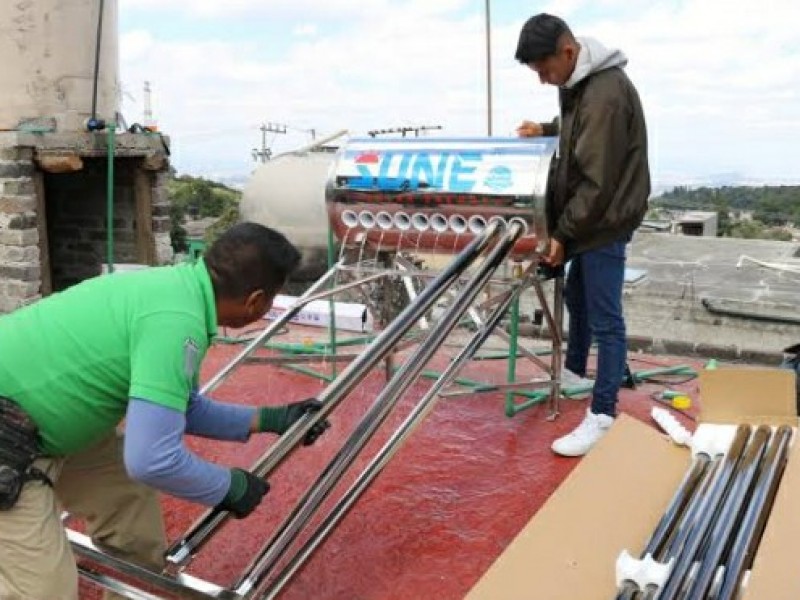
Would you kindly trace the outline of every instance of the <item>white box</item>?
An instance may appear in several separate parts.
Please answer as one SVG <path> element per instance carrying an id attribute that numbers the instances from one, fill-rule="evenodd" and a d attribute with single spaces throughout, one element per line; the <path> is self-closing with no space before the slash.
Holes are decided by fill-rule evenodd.
<path id="1" fill-rule="evenodd" d="M 374 325 L 373 318 L 365 305 L 356 303 L 334 302 L 335 310 L 335 324 L 337 329 L 360 332 L 372 332 Z M 290 322 L 317 327 L 328 327 L 330 323 L 330 302 L 326 300 L 316 300 L 308 304 L 290 320 Z M 264 318 L 268 320 L 276 319 L 297 302 L 298 298 L 294 296 L 282 295 L 276 295 L 273 305 Z"/>

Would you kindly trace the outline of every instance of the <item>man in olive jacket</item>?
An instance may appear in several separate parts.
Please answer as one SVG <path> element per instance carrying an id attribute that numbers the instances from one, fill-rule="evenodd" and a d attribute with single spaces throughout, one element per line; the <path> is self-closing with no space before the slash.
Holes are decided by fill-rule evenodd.
<path id="1" fill-rule="evenodd" d="M 597 342 L 597 370 L 591 405 L 582 423 L 572 432 L 554 442 L 553 451 L 566 456 L 582 456 L 604 435 L 616 414 L 617 395 L 624 375 L 626 360 L 626 334 L 622 305 L 626 245 L 645 215 L 651 188 L 648 162 L 645 118 L 637 91 L 623 70 L 628 60 L 621 51 L 608 49 L 592 38 L 575 38 L 563 19 L 543 13 L 528 19 L 521 31 L 515 58 L 535 72 L 541 83 L 559 87 L 560 118 L 551 123 L 523 122 L 517 130 L 520 136 L 560 135 L 558 155 L 550 177 L 547 210 L 550 241 L 544 261 L 554 267 L 570 262 L 565 294 L 569 317 L 569 336 L 565 368 L 584 377 L 592 338 Z"/>

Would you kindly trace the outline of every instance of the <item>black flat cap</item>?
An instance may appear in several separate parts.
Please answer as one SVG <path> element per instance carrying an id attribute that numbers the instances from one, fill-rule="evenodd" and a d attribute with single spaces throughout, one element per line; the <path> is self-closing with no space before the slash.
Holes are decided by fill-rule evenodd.
<path id="1" fill-rule="evenodd" d="M 556 53 L 558 40 L 561 35 L 570 31 L 569 27 L 562 18 L 545 13 L 541 13 L 532 17 L 524 24 L 520 33 L 515 59 L 524 64 L 541 60 Z"/>

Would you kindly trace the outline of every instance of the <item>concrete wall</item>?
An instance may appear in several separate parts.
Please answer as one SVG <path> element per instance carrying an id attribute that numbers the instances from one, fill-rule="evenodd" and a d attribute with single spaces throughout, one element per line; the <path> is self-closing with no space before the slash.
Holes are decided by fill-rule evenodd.
<path id="1" fill-rule="evenodd" d="M 106 259 L 106 213 L 107 161 L 103 135 L 76 133 L 68 135 L 36 135 L 0 132 L 0 315 L 85 278 L 97 275 Z M 168 193 L 166 187 L 169 176 L 165 147 L 169 140 L 134 134 L 120 134 L 117 138 L 115 168 L 114 263 L 129 262 L 152 265 L 172 263 Z"/>
<path id="2" fill-rule="evenodd" d="M 0 148 L 0 313 L 12 311 L 26 301 L 33 300 L 39 297 L 41 285 L 41 272 L 39 242 L 39 233 L 37 227 L 37 201 L 33 182 L 34 166 L 32 162 L 33 150 L 29 148 Z"/>
<path id="3" fill-rule="evenodd" d="M 71 131 L 83 129 L 83 122 L 91 114 L 97 26 L 100 1 L 96 0 L 52 0 L 18 1 L 6 0 L 0 3 L 0 61 L 3 65 L 0 93 L 0 129 L 22 129 L 43 127 L 48 130 Z M 118 43 L 117 0 L 105 0 L 101 41 L 100 74 L 98 87 L 97 114 L 106 119 L 114 119 L 118 105 Z"/>
<path id="4" fill-rule="evenodd" d="M 642 349 L 658 353 L 702 356 L 707 358 L 738 359 L 775 364 L 783 348 L 800 341 L 800 276 L 750 264 L 740 265 L 740 257 L 746 256 L 771 264 L 800 264 L 796 255 L 800 248 L 796 243 L 761 240 L 745 240 L 728 238 L 675 236 L 652 233 L 636 234 L 629 250 L 627 266 L 647 273 L 639 283 L 625 285 L 624 308 L 631 350 Z M 523 298 L 523 314 L 529 315 L 534 308 L 532 294 Z M 536 335 L 546 334 L 540 327 L 528 327 Z"/>

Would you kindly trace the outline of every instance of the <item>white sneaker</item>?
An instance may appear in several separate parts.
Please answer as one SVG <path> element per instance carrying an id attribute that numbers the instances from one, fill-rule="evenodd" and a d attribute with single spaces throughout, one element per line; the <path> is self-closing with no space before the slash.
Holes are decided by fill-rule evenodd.
<path id="1" fill-rule="evenodd" d="M 603 414 L 594 414 L 587 408 L 586 416 L 579 426 L 570 433 L 554 441 L 551 447 L 554 453 L 564 456 L 573 457 L 585 455 L 605 434 L 614 421 L 613 417 Z"/>
<path id="2" fill-rule="evenodd" d="M 567 368 L 563 368 L 561 375 L 561 388 L 581 388 L 585 387 L 589 389 L 592 389 L 594 385 L 594 380 L 580 376 Z"/>

